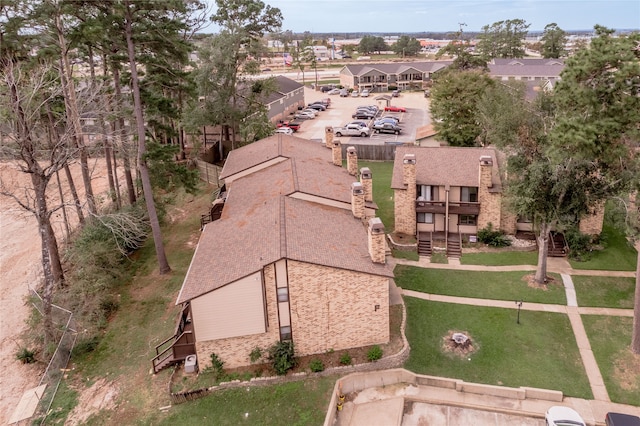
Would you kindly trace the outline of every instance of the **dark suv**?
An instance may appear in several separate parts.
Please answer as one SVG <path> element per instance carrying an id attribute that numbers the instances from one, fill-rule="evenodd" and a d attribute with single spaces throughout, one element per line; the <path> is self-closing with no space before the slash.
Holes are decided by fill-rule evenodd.
<path id="1" fill-rule="evenodd" d="M 373 129 L 375 133 L 390 133 L 398 135 L 401 133 L 402 129 L 398 126 L 394 124 L 390 123 L 383 123 L 379 124 L 375 124 L 372 128 Z"/>

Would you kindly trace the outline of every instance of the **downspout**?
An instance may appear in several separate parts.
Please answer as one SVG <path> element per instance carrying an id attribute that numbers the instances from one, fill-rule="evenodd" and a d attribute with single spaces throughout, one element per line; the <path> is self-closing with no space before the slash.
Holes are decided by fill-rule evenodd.
<path id="1" fill-rule="evenodd" d="M 445 234 L 445 247 L 448 247 L 448 243 L 449 223 L 449 199 L 450 187 L 447 183 L 447 185 L 445 185 L 445 222 L 444 226 Z"/>

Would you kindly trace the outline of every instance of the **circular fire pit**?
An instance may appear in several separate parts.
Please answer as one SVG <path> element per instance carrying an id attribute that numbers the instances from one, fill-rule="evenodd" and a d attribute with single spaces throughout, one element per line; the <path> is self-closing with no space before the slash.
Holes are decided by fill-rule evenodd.
<path id="1" fill-rule="evenodd" d="M 465 332 L 455 331 L 450 330 L 447 335 L 443 337 L 443 351 L 461 356 L 465 356 L 478 349 L 469 334 Z"/>

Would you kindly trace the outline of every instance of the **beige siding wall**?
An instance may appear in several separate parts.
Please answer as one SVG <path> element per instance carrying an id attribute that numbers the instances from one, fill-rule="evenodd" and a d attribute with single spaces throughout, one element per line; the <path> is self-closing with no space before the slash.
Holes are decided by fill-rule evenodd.
<path id="1" fill-rule="evenodd" d="M 362 273 L 297 262 L 289 260 L 289 283 L 291 307 L 292 334 L 298 356 L 325 352 L 331 349 L 337 350 L 389 342 L 389 304 L 388 293 L 389 279 Z"/>
<path id="2" fill-rule="evenodd" d="M 191 305 L 194 330 L 198 340 L 210 340 L 262 333 L 266 330 L 264 309 L 263 288 L 261 274 L 258 272 L 192 300 Z"/>
<path id="3" fill-rule="evenodd" d="M 213 340 L 204 340 L 200 338 L 197 329 L 198 324 L 194 315 L 194 326 L 196 330 L 196 349 L 200 368 L 205 368 L 211 365 L 210 357 L 211 353 L 215 353 L 225 362 L 225 368 L 233 368 L 250 364 L 249 354 L 255 347 L 266 348 L 279 340 L 279 329 L 276 296 L 275 270 L 274 265 L 269 265 L 264 268 L 264 287 L 266 303 L 267 323 L 267 327 L 266 332 L 257 334 Z M 261 312 L 265 311 L 263 307 L 260 307 Z"/>

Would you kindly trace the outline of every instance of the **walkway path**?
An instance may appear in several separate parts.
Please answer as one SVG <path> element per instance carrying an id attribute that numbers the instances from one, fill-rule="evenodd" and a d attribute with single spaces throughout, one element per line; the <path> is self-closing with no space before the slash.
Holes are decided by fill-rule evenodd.
<path id="1" fill-rule="evenodd" d="M 548 258 L 548 271 L 560 273 L 566 293 L 567 305 L 528 303 L 522 304 L 521 309 L 526 310 L 562 313 L 568 315 L 595 401 L 609 402 L 610 400 L 583 324 L 580 315 L 604 315 L 633 317 L 633 309 L 593 308 L 582 308 L 578 306 L 576 294 L 571 275 L 611 276 L 618 277 L 635 277 L 635 272 L 622 271 L 578 270 L 572 269 L 568 261 L 563 258 Z M 461 265 L 457 258 L 448 264 L 439 264 L 431 263 L 428 258 L 421 257 L 419 261 L 412 261 L 404 259 L 392 259 L 395 263 L 427 268 L 466 270 L 477 271 L 531 271 L 536 269 L 534 265 L 499 266 Z M 404 295 L 432 301 L 514 309 L 519 307 L 512 301 L 481 299 L 431 294 L 408 290 L 401 290 Z"/>

